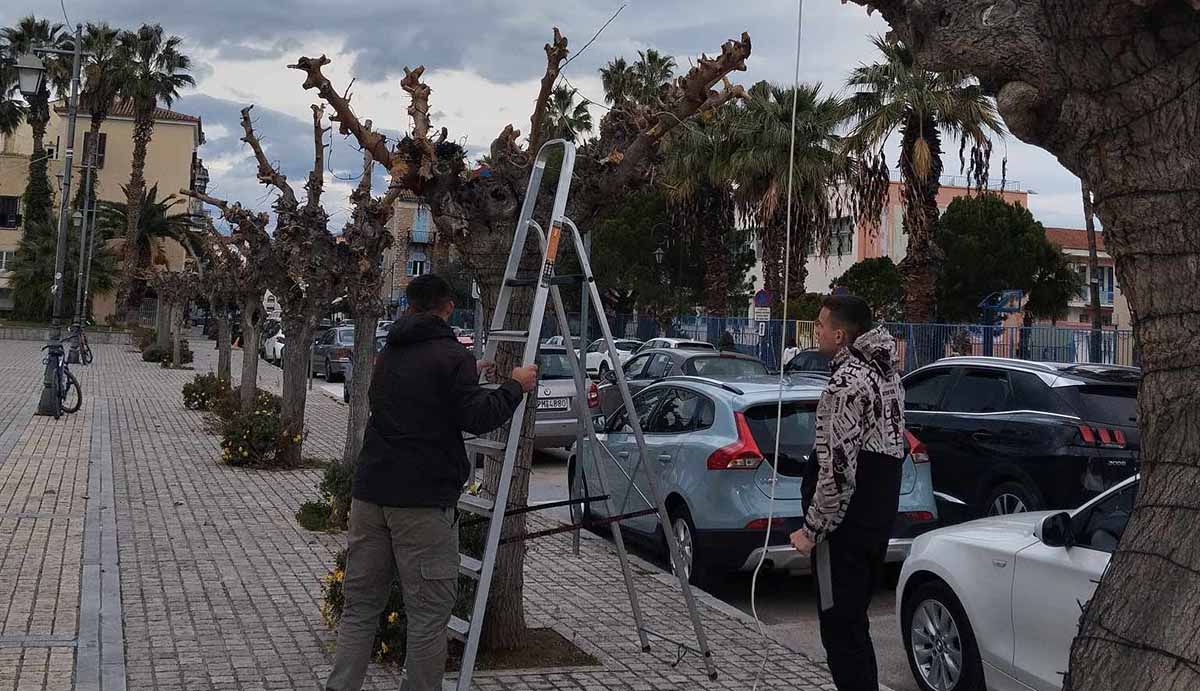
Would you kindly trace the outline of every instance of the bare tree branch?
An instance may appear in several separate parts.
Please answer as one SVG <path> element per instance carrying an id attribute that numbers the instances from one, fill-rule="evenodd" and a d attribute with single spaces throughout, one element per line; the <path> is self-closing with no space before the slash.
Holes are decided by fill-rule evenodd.
<path id="1" fill-rule="evenodd" d="M 334 114 L 330 116 L 330 121 L 338 123 L 340 133 L 344 135 L 353 135 L 361 147 L 369 151 L 377 162 L 391 170 L 393 166 L 393 153 L 389 149 L 384 136 L 366 129 L 351 109 L 349 98 L 338 93 L 320 70 L 331 61 L 323 55 L 318 58 L 300 57 L 296 63 L 287 67 L 305 72 L 307 76 L 303 85 L 303 89 L 317 89 L 319 96 L 334 109 Z"/>
<path id="2" fill-rule="evenodd" d="M 231 206 L 228 201 L 203 193 L 192 190 L 182 188 L 178 191 L 180 195 L 194 199 L 218 208 L 221 212 L 223 217 L 230 210 Z"/>
<path id="3" fill-rule="evenodd" d="M 312 210 L 320 206 L 320 198 L 323 191 L 325 156 L 324 134 L 328 130 L 322 124 L 322 119 L 324 112 L 324 105 L 313 104 L 311 107 L 313 114 L 314 144 L 314 164 L 306 185 L 307 197 L 307 207 Z"/>
<path id="4" fill-rule="evenodd" d="M 401 85 L 404 91 L 410 95 L 411 101 L 408 111 L 413 120 L 414 125 L 412 136 L 416 139 L 427 139 L 431 125 L 429 115 L 429 97 L 432 91 L 429 86 L 420 81 L 425 68 L 421 65 L 411 71 L 408 67 L 404 67 L 405 76 L 401 81 Z"/>
<path id="5" fill-rule="evenodd" d="M 545 113 L 550 94 L 558 78 L 562 64 L 568 54 L 568 41 L 560 32 L 558 28 L 553 27 L 553 42 L 545 44 L 544 48 L 547 58 L 546 70 L 541 80 L 540 88 L 530 122 L 529 145 L 528 151 L 532 157 L 536 155 L 542 143 Z"/>
<path id="6" fill-rule="evenodd" d="M 258 164 L 258 178 L 262 183 L 273 186 L 279 190 L 283 198 L 283 203 L 290 208 L 295 208 L 297 204 L 295 193 L 284 176 L 270 163 L 253 128 L 250 115 L 253 106 L 247 106 L 241 110 L 241 122 L 244 133 L 242 140 L 252 148 Z"/>
<path id="7" fill-rule="evenodd" d="M 625 184 L 632 176 L 637 167 L 672 129 L 702 110 L 713 108 L 735 97 L 745 96 L 740 86 L 731 88 L 726 77 L 731 71 L 745 71 L 745 61 L 751 53 L 751 42 L 748 33 L 743 33 L 740 39 L 727 41 L 722 47 L 721 54 L 713 59 L 702 55 L 697 64 L 685 75 L 678 78 L 667 90 L 666 106 L 649 129 L 643 131 L 628 148 L 617 156 L 617 168 L 613 174 L 605 177 L 602 184 L 608 189 L 615 189 Z M 719 81 L 724 81 L 726 88 L 722 94 L 710 89 Z"/>

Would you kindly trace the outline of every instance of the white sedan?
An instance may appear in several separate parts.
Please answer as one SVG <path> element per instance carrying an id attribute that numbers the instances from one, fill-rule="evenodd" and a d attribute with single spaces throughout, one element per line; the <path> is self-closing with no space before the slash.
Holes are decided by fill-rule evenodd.
<path id="1" fill-rule="evenodd" d="M 269 362 L 280 364 L 282 360 L 282 351 L 285 341 L 285 336 L 281 330 L 277 330 L 274 334 L 264 339 L 261 348 L 262 357 Z"/>
<path id="2" fill-rule="evenodd" d="M 590 344 L 586 350 L 585 366 L 588 374 L 602 377 L 606 372 L 614 369 L 605 341 L 601 339 L 597 339 Z M 615 339 L 614 344 L 616 348 L 620 366 L 631 358 L 635 351 L 642 345 L 641 341 L 629 339 Z"/>
<path id="3" fill-rule="evenodd" d="M 1081 603 L 1089 602 L 1130 517 L 1138 485 L 1137 476 L 1118 484 L 1075 511 L 1022 513 L 984 519 L 927 533 L 915 540 L 897 586 L 897 612 L 910 667 L 919 686 L 926 691 L 1058 691 L 1067 669 L 1070 647 L 1078 628 Z"/>

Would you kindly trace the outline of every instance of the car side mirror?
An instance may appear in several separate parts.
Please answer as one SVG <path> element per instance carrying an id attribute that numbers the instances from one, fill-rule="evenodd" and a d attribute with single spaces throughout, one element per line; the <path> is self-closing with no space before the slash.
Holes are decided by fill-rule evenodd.
<path id="1" fill-rule="evenodd" d="M 1035 532 L 1035 536 L 1039 538 L 1044 545 L 1051 547 L 1061 547 L 1069 549 L 1073 546 L 1074 542 L 1073 526 L 1070 514 L 1066 512 L 1061 512 L 1045 517 Z"/>
<path id="2" fill-rule="evenodd" d="M 603 380 L 605 383 L 614 384 L 617 382 L 617 376 L 614 370 L 606 370 Z"/>

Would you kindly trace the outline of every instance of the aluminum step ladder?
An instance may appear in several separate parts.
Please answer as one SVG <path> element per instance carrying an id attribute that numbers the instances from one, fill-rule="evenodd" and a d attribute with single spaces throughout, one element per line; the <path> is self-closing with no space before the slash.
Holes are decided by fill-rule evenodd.
<path id="1" fill-rule="evenodd" d="M 675 568 L 696 638 L 696 647 L 665 637 L 644 625 L 620 524 L 623 519 L 658 514 L 669 549 L 672 564 L 681 564 L 681 553 L 649 463 L 644 438 L 637 416 L 628 416 L 639 450 L 637 463 L 630 472 L 597 440 L 595 426 L 586 405 L 587 377 L 581 354 L 566 348 L 576 387 L 574 409 L 590 453 L 577 455 L 577 461 L 587 457 L 597 472 L 603 459 L 613 463 L 631 481 L 616 513 L 612 509 L 618 502 L 605 491 L 603 471 L 594 473 L 600 492 L 592 497 L 575 496 L 564 500 L 505 510 L 518 454 L 520 434 L 525 416 L 532 413 L 528 406 L 529 396 L 524 397 L 503 435 L 504 440 L 468 437 L 464 440 L 472 460 L 477 454 L 502 459 L 502 467 L 494 499 L 464 493 L 459 504 L 459 511 L 481 517 L 489 523 L 482 559 L 460 554 L 460 573 L 478 581 L 470 621 L 451 616 L 448 634 L 465 645 L 456 691 L 469 691 L 476 661 L 498 549 L 508 541 L 501 538 L 505 517 L 560 506 L 580 507 L 605 501 L 607 518 L 591 521 L 589 525 L 610 525 L 642 650 L 650 651 L 650 636 L 677 645 L 679 657 L 690 651 L 702 657 L 710 680 L 718 676 L 684 568 Z M 543 144 L 534 162 L 488 334 L 485 359 L 494 360 L 500 343 L 523 344 L 521 366 L 535 363 L 548 302 L 553 306 L 560 333 L 569 337 L 570 329 L 558 286 L 583 281 L 612 362 L 620 362 L 580 232 L 564 215 L 575 161 L 575 145 L 559 138 Z M 560 148 L 562 153 L 548 234 L 532 218 L 549 155 Z M 527 288 L 534 291 L 530 322 L 515 330 L 505 322 L 514 291 Z M 533 277 L 518 276 L 530 229 L 537 235 L 541 249 L 540 271 Z M 557 276 L 555 270 L 565 233 L 573 244 L 582 274 L 575 276 Z M 633 411 L 633 401 L 621 367 L 613 369 L 625 409 Z M 577 535 L 582 523 L 525 534 L 521 540 L 572 531 Z M 638 493 L 648 509 L 624 513 L 632 490 Z M 651 497 L 647 497 L 634 481 L 642 467 Z"/>

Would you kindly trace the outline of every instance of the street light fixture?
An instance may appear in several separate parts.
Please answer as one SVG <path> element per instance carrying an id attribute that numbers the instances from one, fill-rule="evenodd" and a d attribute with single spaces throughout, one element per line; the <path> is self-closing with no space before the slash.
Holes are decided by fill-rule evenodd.
<path id="1" fill-rule="evenodd" d="M 17 56 L 15 63 L 18 78 L 19 91 L 28 99 L 33 97 L 40 93 L 44 85 L 46 74 L 46 69 L 43 61 L 32 52 L 28 52 Z"/>
<path id="2" fill-rule="evenodd" d="M 665 255 L 665 250 L 660 245 L 653 253 L 657 264 L 661 266 L 663 262 Z"/>

